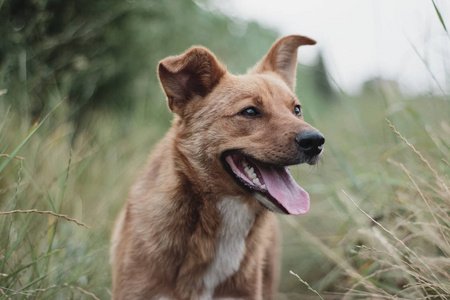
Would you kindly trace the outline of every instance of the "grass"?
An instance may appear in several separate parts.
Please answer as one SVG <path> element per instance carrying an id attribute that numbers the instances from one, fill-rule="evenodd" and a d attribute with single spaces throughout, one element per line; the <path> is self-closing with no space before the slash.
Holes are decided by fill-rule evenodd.
<path id="1" fill-rule="evenodd" d="M 9 161 L 2 171 L 0 181 L 0 272 L 0 299 L 26 299 L 30 298 L 45 299 L 83 299 L 87 297 L 105 299 L 110 298 L 110 272 L 108 262 L 109 235 L 115 217 L 126 197 L 129 186 L 145 161 L 149 150 L 157 138 L 151 135 L 162 131 L 159 125 L 150 125 L 143 128 L 136 125 L 127 129 L 116 118 L 106 115 L 96 116 L 97 122 L 92 124 L 91 131 L 80 133 L 74 142 L 74 126 L 65 120 L 63 110 L 68 108 L 62 103 L 51 117 L 40 122 L 36 131 L 37 126 L 31 125 L 12 109 L 4 120 L 5 126 L 1 133 L 1 153 L 15 153 L 16 145 L 20 145 L 20 158 L 14 159 L 12 155 L 3 155 L 1 162 Z M 7 109 L 2 108 L 1 113 L 5 116 Z"/>
<path id="2" fill-rule="evenodd" d="M 345 298 L 350 299 L 384 298 L 413 299 L 445 299 L 449 297 L 450 283 L 450 197 L 448 189 L 449 167 L 448 163 L 450 126 L 448 122 L 449 102 L 444 97 L 406 99 L 398 95 L 386 98 L 368 95 L 356 98 L 347 97 L 325 110 L 318 105 L 303 103 L 309 110 L 307 120 L 322 130 L 327 139 L 327 148 L 322 162 L 317 167 L 299 166 L 291 170 L 298 181 L 312 196 L 311 212 L 301 217 L 281 217 L 284 235 L 284 250 L 280 299 L 317 298 L 313 290 L 325 299 Z M 129 187 L 145 162 L 148 154 L 169 123 L 161 123 L 156 111 L 151 119 L 124 123 L 113 115 L 95 114 L 89 130 L 81 132 L 73 139 L 74 127 L 63 117 L 68 105 L 63 103 L 38 124 L 32 125 L 17 112 L 2 106 L 1 161 L 0 212 L 0 299 L 110 299 L 111 276 L 108 261 L 109 237 L 113 221 L 125 200 Z M 298 275 L 307 285 L 299 283 L 288 271 Z M 426 105 L 427 110 L 419 113 L 416 108 Z"/>
<path id="3" fill-rule="evenodd" d="M 305 118 L 326 136 L 326 148 L 323 159 L 317 167 L 299 166 L 291 169 L 298 182 L 311 194 L 311 210 L 307 215 L 299 217 L 284 216 L 280 218 L 283 229 L 283 256 L 279 299 L 450 299 L 450 196 L 449 187 L 450 165 L 450 104 L 448 96 L 428 96 L 406 97 L 388 90 L 375 90 L 353 97 L 344 95 L 334 103 L 319 102 L 304 94 L 301 88 L 298 93 L 305 109 Z M 88 129 L 77 130 L 67 117 L 70 113 L 69 104 L 62 102 L 36 123 L 18 110 L 6 106 L 0 100 L 0 299 L 110 299 L 111 277 L 108 261 L 109 239 L 114 220 L 125 200 L 130 186 L 145 163 L 149 152 L 169 126 L 170 117 L 162 96 L 131 115 L 119 116 L 105 112 L 92 111 L 86 118 Z M 436 4 L 432 1 L 442 25 L 446 32 L 445 24 Z M 0 98 L 8 96 L 7 90 L 1 89 Z"/>
<path id="4" fill-rule="evenodd" d="M 285 238 L 285 254 L 284 269 L 290 268 L 324 296 L 351 299 L 447 299 L 450 294 L 450 263 L 449 254 L 450 226 L 449 217 L 450 207 L 448 149 L 450 103 L 446 99 L 405 99 L 399 95 L 394 95 L 388 99 L 346 99 L 347 104 L 338 109 L 332 108 L 333 116 L 314 120 L 327 138 L 328 151 L 325 155 L 323 165 L 308 174 L 303 181 L 308 180 L 306 189 L 314 192 L 311 212 L 300 220 L 287 219 L 285 226 L 289 231 Z M 292 278 L 282 283 L 285 290 L 297 289 L 298 293 L 305 293 Z M 415 107 L 426 107 L 427 111 L 416 112 Z M 395 126 L 384 120 L 385 116 L 394 122 Z M 299 169 L 298 174 L 300 183 L 303 171 Z M 340 126 L 332 126 L 334 122 L 338 123 L 341 118 Z M 353 116 L 349 110 L 358 112 Z M 403 108 L 393 110 L 397 105 Z"/>

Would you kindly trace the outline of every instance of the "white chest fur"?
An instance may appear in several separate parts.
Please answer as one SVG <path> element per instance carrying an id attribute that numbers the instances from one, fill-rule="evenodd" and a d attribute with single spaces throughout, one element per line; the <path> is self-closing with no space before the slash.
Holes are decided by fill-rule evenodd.
<path id="1" fill-rule="evenodd" d="M 248 205 L 244 203 L 237 197 L 224 198 L 224 199 L 218 203 L 218 208 L 220 212 L 222 219 L 221 225 L 217 239 L 216 251 L 214 260 L 210 265 L 202 280 L 205 288 L 205 292 L 200 300 L 210 300 L 217 285 L 221 283 L 230 276 L 234 274 L 239 268 L 245 252 L 245 240 L 255 220 L 255 214 L 249 209 Z"/>

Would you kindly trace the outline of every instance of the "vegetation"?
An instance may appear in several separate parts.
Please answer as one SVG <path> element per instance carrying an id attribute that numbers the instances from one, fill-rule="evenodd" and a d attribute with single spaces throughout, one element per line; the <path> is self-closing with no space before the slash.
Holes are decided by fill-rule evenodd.
<path id="1" fill-rule="evenodd" d="M 170 115 L 156 77 L 156 63 L 165 56 L 179 53 L 193 44 L 201 44 L 211 49 L 235 73 L 242 73 L 264 54 L 278 35 L 258 25 L 230 19 L 199 7 L 204 2 L 176 1 L 92 1 L 76 0 L 56 1 L 0 0 L 0 111 L 0 299 L 109 299 L 111 282 L 110 268 L 108 263 L 109 237 L 114 220 L 125 200 L 130 186 L 145 163 L 149 152 L 170 125 Z M 450 298 L 450 194 L 449 190 L 450 116 L 449 97 L 444 95 L 405 97 L 398 90 L 385 88 L 382 84 L 372 84 L 360 95 L 352 96 L 335 93 L 327 81 L 325 65 L 320 60 L 316 68 L 299 67 L 298 94 L 305 109 L 304 117 L 326 136 L 326 150 L 321 164 L 313 168 L 302 165 L 291 169 L 298 182 L 311 194 L 311 212 L 302 217 L 280 217 L 284 234 L 280 299 L 445 299 Z M 444 28 L 444 20 L 435 7 Z"/>

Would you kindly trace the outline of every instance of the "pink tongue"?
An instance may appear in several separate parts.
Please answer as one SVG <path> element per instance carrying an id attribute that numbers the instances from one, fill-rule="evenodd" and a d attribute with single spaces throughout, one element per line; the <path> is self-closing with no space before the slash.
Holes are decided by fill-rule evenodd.
<path id="1" fill-rule="evenodd" d="M 309 194 L 299 186 L 295 181 L 287 169 L 288 168 L 276 168 L 257 165 L 258 169 L 262 176 L 265 184 L 271 196 L 277 200 L 287 211 L 289 214 L 296 215 L 304 214 L 308 212 L 310 204 Z"/>

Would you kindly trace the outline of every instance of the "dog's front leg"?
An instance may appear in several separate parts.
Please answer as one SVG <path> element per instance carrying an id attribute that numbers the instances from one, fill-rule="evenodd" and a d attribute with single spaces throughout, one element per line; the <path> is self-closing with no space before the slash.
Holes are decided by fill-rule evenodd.
<path id="1" fill-rule="evenodd" d="M 279 261 L 281 244 L 278 223 L 274 221 L 274 224 L 271 229 L 272 229 L 272 234 L 270 240 L 269 246 L 265 250 L 265 255 L 263 267 L 263 276 L 262 280 L 263 298 L 265 300 L 271 300 L 275 299 L 275 295 L 278 288 L 279 277 L 280 269 L 280 265 Z"/>

